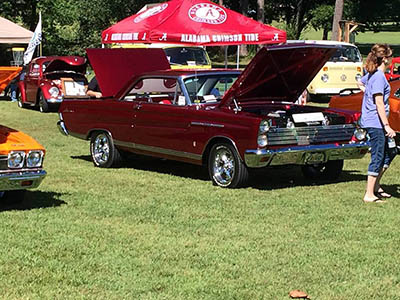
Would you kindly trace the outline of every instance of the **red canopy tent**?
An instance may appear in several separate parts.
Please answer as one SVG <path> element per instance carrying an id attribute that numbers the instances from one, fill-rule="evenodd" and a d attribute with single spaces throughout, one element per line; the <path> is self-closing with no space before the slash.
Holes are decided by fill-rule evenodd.
<path id="1" fill-rule="evenodd" d="M 271 26 L 265 25 L 243 15 L 207 0 L 173 0 L 152 7 L 135 15 L 128 17 L 112 26 L 102 32 L 102 43 L 161 43 L 214 46 L 221 45 L 262 44 L 268 44 L 281 43 L 286 41 L 286 32 L 278 29 Z"/>

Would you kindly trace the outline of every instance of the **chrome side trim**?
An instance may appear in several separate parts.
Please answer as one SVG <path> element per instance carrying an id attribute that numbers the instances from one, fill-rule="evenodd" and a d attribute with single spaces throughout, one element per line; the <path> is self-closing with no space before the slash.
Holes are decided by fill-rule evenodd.
<path id="1" fill-rule="evenodd" d="M 199 122 L 193 122 L 192 120 L 191 125 L 196 126 L 212 127 L 223 128 L 224 128 L 224 125 L 220 124 L 209 123 Z"/>
<path id="2" fill-rule="evenodd" d="M 245 162 L 248 167 L 257 168 L 269 166 L 296 164 L 303 165 L 311 162 L 306 160 L 311 156 L 315 154 L 320 155 L 321 163 L 331 160 L 354 159 L 363 157 L 368 151 L 369 147 L 369 143 L 361 142 L 362 143 L 342 144 L 327 144 L 319 145 L 297 146 L 274 149 L 268 149 L 246 150 L 245 153 Z"/>
<path id="3" fill-rule="evenodd" d="M 129 142 L 125 142 L 117 140 L 113 140 L 115 145 L 139 150 L 152 152 L 162 154 L 168 155 L 196 160 L 201 161 L 202 157 L 201 155 L 182 151 L 178 151 L 159 147 L 143 145 Z"/>
<path id="4" fill-rule="evenodd" d="M 46 171 L 42 170 L 36 171 L 27 171 L 9 172 L 0 174 L 0 191 L 15 190 L 27 189 L 34 188 L 38 187 L 46 175 Z M 26 181 L 33 181 L 29 186 L 22 185 L 22 182 Z"/>

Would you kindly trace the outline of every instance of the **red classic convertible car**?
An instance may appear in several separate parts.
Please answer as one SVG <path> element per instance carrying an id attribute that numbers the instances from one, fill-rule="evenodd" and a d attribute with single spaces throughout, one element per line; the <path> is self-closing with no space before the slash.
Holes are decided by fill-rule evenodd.
<path id="1" fill-rule="evenodd" d="M 24 79 L 19 82 L 19 87 L 21 94 L 18 101 L 19 107 L 38 106 L 41 112 L 47 112 L 53 107 L 57 109 L 65 96 L 84 96 L 86 92 L 85 86 L 87 85 L 87 80 L 85 76 L 86 68 L 86 59 L 78 56 L 51 56 L 47 57 L 40 57 L 36 58 L 28 65 Z"/>
<path id="2" fill-rule="evenodd" d="M 342 171 L 344 159 L 362 158 L 367 152 L 369 146 L 364 142 L 365 132 L 355 126 L 359 115 L 338 110 L 316 107 L 293 105 L 295 101 L 322 66 L 335 50 L 335 46 L 301 43 L 262 48 L 243 72 L 236 70 L 169 70 L 169 64 L 164 54 L 156 49 L 89 49 L 88 54 L 97 76 L 104 98 L 96 99 L 65 99 L 60 106 L 58 126 L 63 133 L 90 141 L 90 153 L 95 166 L 108 168 L 119 164 L 125 152 L 149 155 L 207 166 L 213 183 L 222 187 L 238 187 L 246 185 L 249 169 L 292 164 L 302 165 L 304 174 L 309 177 L 331 179 L 337 178 Z"/>

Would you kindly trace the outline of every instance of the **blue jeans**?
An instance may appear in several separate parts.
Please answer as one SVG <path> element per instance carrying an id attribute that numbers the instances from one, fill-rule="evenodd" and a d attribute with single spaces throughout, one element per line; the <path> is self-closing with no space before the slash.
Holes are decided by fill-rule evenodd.
<path id="1" fill-rule="evenodd" d="M 380 128 L 366 128 L 370 139 L 371 149 L 371 161 L 368 167 L 368 175 L 377 177 L 383 168 L 388 168 L 391 162 L 394 158 L 397 152 L 397 148 L 388 148 L 388 141 L 384 129 Z"/>

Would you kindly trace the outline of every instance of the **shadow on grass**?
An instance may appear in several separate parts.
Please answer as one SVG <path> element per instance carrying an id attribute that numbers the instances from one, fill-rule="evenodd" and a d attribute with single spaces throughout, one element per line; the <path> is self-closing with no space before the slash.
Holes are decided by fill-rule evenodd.
<path id="1" fill-rule="evenodd" d="M 355 170 L 344 170 L 341 175 L 337 180 L 326 181 L 320 180 L 312 181 L 305 178 L 304 177 L 299 166 L 284 166 L 261 169 L 251 169 L 248 187 L 263 190 L 268 190 L 279 189 L 298 186 L 314 186 L 339 183 L 341 182 L 362 181 L 366 180 L 366 175 Z M 175 161 L 144 156 L 127 158 L 124 163 L 120 168 L 130 168 L 145 171 L 154 172 L 198 180 L 206 181 L 210 181 L 209 175 L 206 167 Z M 80 160 L 91 161 L 91 156 L 83 156 L 71 156 L 71 158 Z"/>
<path id="2" fill-rule="evenodd" d="M 58 199 L 64 194 L 52 192 L 34 191 L 27 190 L 23 201 L 19 203 L 12 204 L 2 203 L 0 200 L 0 212 L 4 211 L 19 210 L 30 210 L 43 208 L 56 207 L 60 206 L 67 203 Z"/>
<path id="3" fill-rule="evenodd" d="M 392 197 L 399 198 L 400 198 L 400 194 L 399 189 L 400 191 L 400 186 L 397 184 L 389 184 L 391 185 L 386 184 L 382 184 L 382 189 L 383 187 L 384 191 L 392 195 Z"/>

